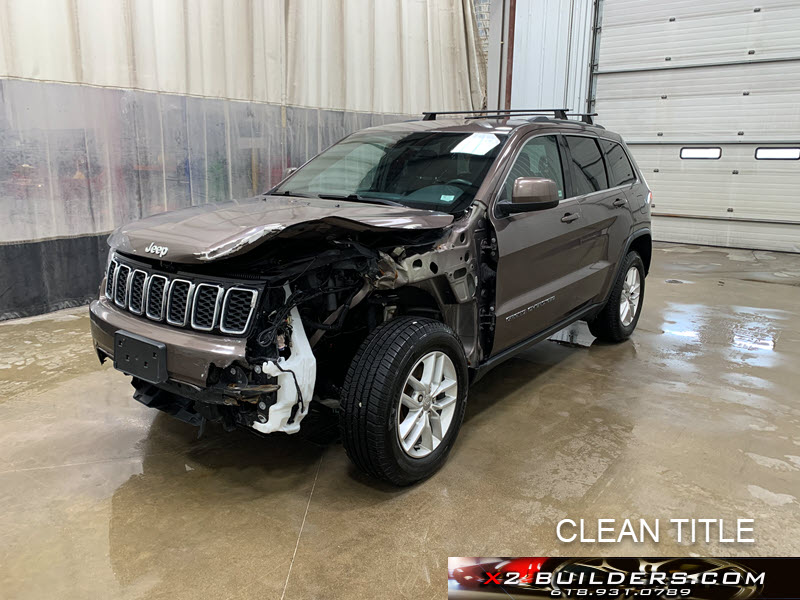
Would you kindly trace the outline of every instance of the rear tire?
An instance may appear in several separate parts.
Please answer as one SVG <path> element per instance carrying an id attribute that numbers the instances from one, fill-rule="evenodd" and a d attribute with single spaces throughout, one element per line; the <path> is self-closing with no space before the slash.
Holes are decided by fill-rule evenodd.
<path id="1" fill-rule="evenodd" d="M 645 286 L 645 273 L 643 261 L 637 251 L 631 251 L 626 256 L 623 262 L 606 304 L 599 314 L 587 323 L 591 333 L 602 341 L 616 343 L 621 342 L 629 338 L 637 325 L 643 305 Z M 636 287 L 631 286 L 631 282 L 635 282 Z"/>
<path id="2" fill-rule="evenodd" d="M 461 342 L 450 328 L 438 321 L 419 317 L 400 317 L 380 325 L 367 337 L 350 365 L 344 384 L 340 416 L 341 437 L 348 456 L 359 469 L 371 476 L 402 486 L 425 479 L 437 471 L 445 461 L 459 431 L 466 404 L 468 377 L 466 360 Z M 428 385 L 425 392 L 420 383 Z M 421 433 L 415 438 L 417 428 Z"/>

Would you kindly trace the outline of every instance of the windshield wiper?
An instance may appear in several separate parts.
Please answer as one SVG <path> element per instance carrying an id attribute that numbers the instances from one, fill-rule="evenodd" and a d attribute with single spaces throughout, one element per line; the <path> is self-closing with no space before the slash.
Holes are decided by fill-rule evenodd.
<path id="1" fill-rule="evenodd" d="M 289 196 L 307 198 L 311 198 L 316 197 L 310 194 L 295 192 L 288 190 L 278 192 L 273 192 L 266 195 Z"/>
<path id="2" fill-rule="evenodd" d="M 355 193 L 347 195 L 341 194 L 318 194 L 318 197 L 323 199 L 340 200 L 369 203 L 393 206 L 405 206 L 398 202 L 382 198 L 363 196 Z"/>

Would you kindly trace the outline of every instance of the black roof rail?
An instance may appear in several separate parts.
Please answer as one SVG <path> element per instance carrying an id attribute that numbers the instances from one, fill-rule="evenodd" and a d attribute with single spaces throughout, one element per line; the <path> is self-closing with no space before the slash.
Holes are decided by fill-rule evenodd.
<path id="1" fill-rule="evenodd" d="M 522 112 L 520 113 L 515 113 L 507 115 L 499 115 L 499 118 L 534 117 L 544 120 L 550 120 L 554 117 L 551 116 L 549 117 L 544 114 L 540 112 Z M 496 118 L 490 114 L 489 116 L 483 115 L 472 115 L 464 117 L 467 119 L 475 119 Z M 560 119 L 563 117 L 555 117 Z"/>
<path id="2" fill-rule="evenodd" d="M 568 113 L 567 116 L 577 116 L 581 117 L 581 121 L 589 125 L 593 125 L 593 117 L 599 113 Z"/>
<path id="3" fill-rule="evenodd" d="M 553 113 L 555 118 L 560 119 L 566 119 L 569 108 L 532 108 L 530 109 L 491 109 L 475 110 L 423 112 L 423 120 L 436 120 L 438 115 L 472 115 L 472 118 L 484 118 L 501 115 L 509 117 L 516 116 L 525 116 L 538 115 L 544 113 Z"/>

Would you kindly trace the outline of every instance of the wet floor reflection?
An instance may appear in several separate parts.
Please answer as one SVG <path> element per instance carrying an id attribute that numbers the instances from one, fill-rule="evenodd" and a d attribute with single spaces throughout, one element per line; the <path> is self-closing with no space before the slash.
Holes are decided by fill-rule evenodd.
<path id="1" fill-rule="evenodd" d="M 579 347 L 590 347 L 596 340 L 589 330 L 588 325 L 583 321 L 578 321 L 547 338 L 551 341 Z"/>
<path id="2" fill-rule="evenodd" d="M 243 582 L 265 580 L 260 590 L 264 597 L 278 597 L 283 583 L 270 585 L 275 570 L 285 573 L 297 538 L 302 516 L 324 448 L 295 437 L 279 436 L 263 439 L 241 432 L 210 431 L 206 439 L 192 440 L 195 430 L 164 415 L 158 415 L 152 426 L 152 433 L 143 442 L 142 473 L 131 476 L 112 495 L 109 525 L 109 557 L 114 574 L 122 587 L 136 586 L 145 578 L 148 595 L 160 597 L 180 597 L 189 585 L 202 584 L 206 597 L 224 597 Z M 173 453 L 165 439 L 185 443 L 185 452 Z"/>

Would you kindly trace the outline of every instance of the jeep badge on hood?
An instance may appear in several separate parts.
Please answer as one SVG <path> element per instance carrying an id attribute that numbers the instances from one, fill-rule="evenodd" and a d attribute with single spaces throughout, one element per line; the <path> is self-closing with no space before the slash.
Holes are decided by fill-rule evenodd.
<path id="1" fill-rule="evenodd" d="M 168 246 L 161 246 L 154 244 L 156 243 L 151 243 L 146 249 L 145 247 L 145 252 L 157 255 L 160 257 L 164 257 L 168 251 Z"/>

